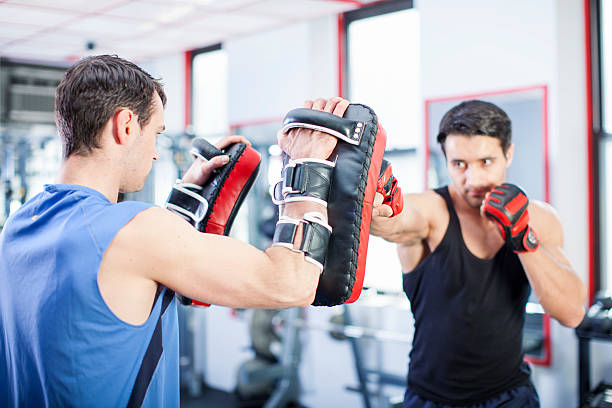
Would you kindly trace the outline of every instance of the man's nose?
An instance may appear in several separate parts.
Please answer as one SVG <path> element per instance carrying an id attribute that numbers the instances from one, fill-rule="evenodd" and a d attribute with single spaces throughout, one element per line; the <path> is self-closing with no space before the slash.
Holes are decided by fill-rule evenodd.
<path id="1" fill-rule="evenodd" d="M 476 167 L 470 167 L 466 172 L 466 184 L 471 187 L 478 188 L 483 187 L 487 185 L 487 175 L 485 171 Z"/>

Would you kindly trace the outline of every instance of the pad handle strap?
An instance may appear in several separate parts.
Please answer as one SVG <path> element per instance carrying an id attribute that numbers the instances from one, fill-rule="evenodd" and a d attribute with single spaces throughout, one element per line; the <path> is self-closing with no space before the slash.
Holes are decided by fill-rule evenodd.
<path id="1" fill-rule="evenodd" d="M 351 120 L 342 118 L 334 114 L 318 110 L 314 110 L 305 108 L 297 108 L 288 112 L 283 122 L 282 131 L 285 133 L 294 128 L 306 128 L 321 131 L 327 133 L 353 145 L 359 145 L 366 125 L 365 122 Z"/>
<path id="2" fill-rule="evenodd" d="M 188 221 L 191 225 L 196 226 L 203 220 L 208 210 L 208 201 L 200 193 L 203 187 L 190 183 L 185 183 L 180 180 L 177 180 L 172 188 L 166 203 L 166 208 L 180 215 Z"/>
<path id="3" fill-rule="evenodd" d="M 305 201 L 312 201 L 327 206 L 329 191 L 335 163 L 325 160 L 313 159 L 304 159 L 290 160 L 285 166 L 282 171 L 282 177 L 271 189 L 272 200 L 276 205 L 290 202 Z"/>
<path id="4" fill-rule="evenodd" d="M 272 246 L 282 246 L 290 249 L 296 252 L 303 252 L 306 260 L 312 263 L 322 271 L 324 266 L 330 237 L 332 232 L 332 228 L 325 221 L 323 217 L 320 213 L 310 212 L 305 214 L 301 220 L 287 217 L 281 217 L 276 225 Z M 301 243 L 299 249 L 295 249 L 294 245 L 298 227 L 301 223 L 303 226 Z"/>

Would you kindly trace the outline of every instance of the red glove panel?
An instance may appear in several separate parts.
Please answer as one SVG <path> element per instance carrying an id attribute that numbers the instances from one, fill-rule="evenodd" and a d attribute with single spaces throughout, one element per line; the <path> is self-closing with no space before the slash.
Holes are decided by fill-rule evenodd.
<path id="1" fill-rule="evenodd" d="M 516 185 L 505 183 L 500 186 L 495 187 L 490 193 L 484 203 L 484 210 L 485 214 L 496 222 L 502 237 L 511 248 L 517 253 L 532 252 L 536 250 L 539 245 L 539 241 L 535 234 L 529 225 L 528 205 L 529 201 L 524 191 Z"/>
<path id="2" fill-rule="evenodd" d="M 390 162 L 384 159 L 383 159 L 382 163 L 376 191 L 384 196 L 382 204 L 387 205 L 392 208 L 392 217 L 400 213 L 403 208 L 403 199 L 401 189 L 398 184 L 398 180 L 393 176 Z"/>

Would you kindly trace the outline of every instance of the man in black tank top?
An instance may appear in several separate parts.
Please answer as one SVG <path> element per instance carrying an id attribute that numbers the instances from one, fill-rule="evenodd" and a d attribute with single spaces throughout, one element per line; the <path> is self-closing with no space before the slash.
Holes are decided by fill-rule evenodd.
<path id="1" fill-rule="evenodd" d="M 554 209 L 546 203 L 529 201 L 522 190 L 505 182 L 506 170 L 512 161 L 514 147 L 511 142 L 511 127 L 509 117 L 498 106 L 482 101 L 467 101 L 451 109 L 441 120 L 438 140 L 445 155 L 452 185 L 418 194 L 405 194 L 403 211 L 394 218 L 390 207 L 381 204 L 382 195 L 375 200 L 371 232 L 392 242 L 396 242 L 403 271 L 403 285 L 415 319 L 415 328 L 404 407 L 434 407 L 459 406 L 482 407 L 539 407 L 538 396 L 530 380 L 530 367 L 523 361 L 522 340 L 525 307 L 531 286 L 546 312 L 565 326 L 576 327 L 583 319 L 586 290 L 563 252 L 563 230 Z"/>

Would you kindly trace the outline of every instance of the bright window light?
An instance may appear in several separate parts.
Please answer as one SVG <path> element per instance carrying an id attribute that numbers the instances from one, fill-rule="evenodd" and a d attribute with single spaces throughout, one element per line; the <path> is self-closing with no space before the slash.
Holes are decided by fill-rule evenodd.
<path id="1" fill-rule="evenodd" d="M 228 103 L 227 96 L 228 92 L 227 71 L 227 53 L 223 49 L 198 54 L 194 57 L 192 69 L 193 75 L 193 129 L 196 135 L 208 138 L 217 138 L 226 134 L 228 130 Z"/>
<path id="2" fill-rule="evenodd" d="M 409 9 L 358 20 L 350 23 L 347 34 L 348 42 L 348 75 L 349 97 L 352 102 L 363 103 L 373 108 L 387 132 L 387 149 L 415 147 L 421 144 L 422 106 L 419 67 L 420 63 L 419 50 L 419 17 L 416 10 Z"/>

